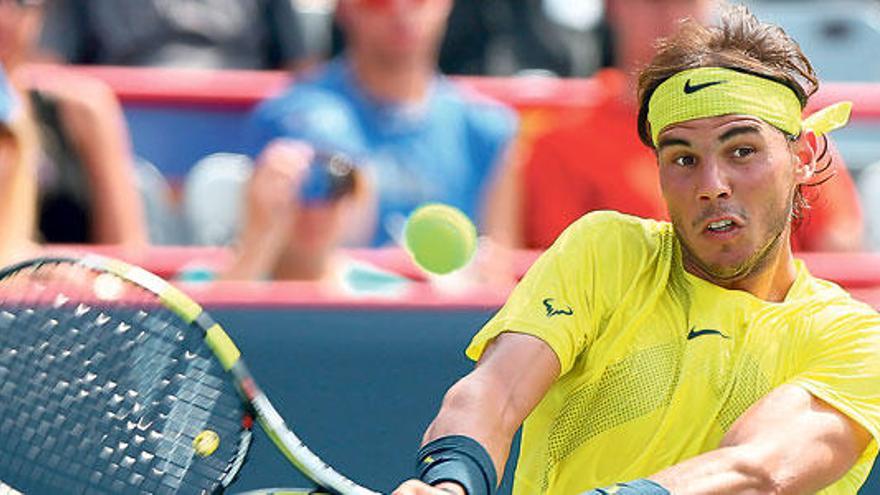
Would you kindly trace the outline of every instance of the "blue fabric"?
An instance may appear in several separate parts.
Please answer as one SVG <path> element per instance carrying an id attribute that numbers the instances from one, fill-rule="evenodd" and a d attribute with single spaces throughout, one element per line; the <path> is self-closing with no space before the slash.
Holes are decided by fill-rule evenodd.
<path id="1" fill-rule="evenodd" d="M 384 103 L 371 98 L 358 87 L 344 57 L 328 63 L 312 76 L 295 82 L 282 94 L 261 104 L 251 117 L 251 138 L 248 153 L 255 157 L 273 138 L 284 137 L 302 139 L 325 151 L 341 151 L 351 156 L 360 167 L 364 167 L 376 182 L 379 199 L 379 221 L 371 245 L 376 246 L 388 244 L 395 228 L 416 206 L 429 201 L 439 201 L 458 207 L 479 223 L 481 203 L 494 169 L 515 133 L 517 123 L 514 111 L 486 99 L 468 96 L 441 76 L 435 78 L 429 96 L 422 104 L 406 105 Z"/>
<path id="2" fill-rule="evenodd" d="M 5 71 L 0 64 L 0 125 L 7 126 L 11 124 L 18 107 L 18 101 L 12 88 L 6 76 Z"/>
<path id="3" fill-rule="evenodd" d="M 491 495 L 496 492 L 497 484 L 497 474 L 492 459 L 484 447 L 478 442 L 470 437 L 462 435 L 449 435 L 434 440 L 423 446 L 418 452 L 416 472 L 418 479 L 430 485 L 435 485 L 444 482 L 455 482 L 462 486 L 468 495 Z"/>
<path id="4" fill-rule="evenodd" d="M 670 492 L 657 483 L 647 479 L 640 479 L 624 483 L 619 483 L 611 487 L 599 488 L 586 492 L 580 495 L 670 495 Z"/>

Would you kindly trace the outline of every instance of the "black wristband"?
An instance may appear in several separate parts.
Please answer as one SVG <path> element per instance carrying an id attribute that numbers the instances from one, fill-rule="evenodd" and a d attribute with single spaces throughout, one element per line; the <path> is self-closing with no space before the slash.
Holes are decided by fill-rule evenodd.
<path id="1" fill-rule="evenodd" d="M 497 484 L 497 474 L 492 460 L 485 448 L 477 441 L 467 436 L 459 435 L 452 435 L 433 440 L 421 448 L 418 453 L 417 477 L 428 484 L 433 485 L 446 481 L 458 483 L 464 488 L 468 495 L 491 495 L 495 493 Z"/>
<path id="2" fill-rule="evenodd" d="M 610 487 L 599 488 L 586 492 L 580 495 L 607 495 L 611 494 L 620 495 L 670 495 L 670 492 L 656 482 L 646 479 L 640 479 L 624 483 L 619 483 Z"/>

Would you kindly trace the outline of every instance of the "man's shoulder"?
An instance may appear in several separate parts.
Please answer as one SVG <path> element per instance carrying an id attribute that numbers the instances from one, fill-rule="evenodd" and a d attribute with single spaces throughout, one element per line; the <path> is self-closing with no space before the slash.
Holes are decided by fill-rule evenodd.
<path id="1" fill-rule="evenodd" d="M 833 282 L 807 274 L 805 288 L 802 292 L 801 299 L 809 307 L 812 318 L 821 327 L 850 323 L 861 326 L 867 325 L 875 328 L 876 332 L 880 335 L 880 313 L 870 305 L 855 298 L 845 289 Z"/>
<path id="2" fill-rule="evenodd" d="M 572 245 L 574 249 L 591 249 L 601 256 L 624 256 L 631 259 L 650 257 L 650 253 L 671 246 L 672 229 L 669 223 L 630 215 L 610 210 L 601 210 L 588 213 L 573 223 L 560 238 L 559 242 Z"/>
<path id="3" fill-rule="evenodd" d="M 572 224 L 572 228 L 581 231 L 601 232 L 605 234 L 612 234 L 640 239 L 671 231 L 671 227 L 668 222 L 660 221 L 627 214 L 612 210 L 597 210 L 585 214 Z"/>

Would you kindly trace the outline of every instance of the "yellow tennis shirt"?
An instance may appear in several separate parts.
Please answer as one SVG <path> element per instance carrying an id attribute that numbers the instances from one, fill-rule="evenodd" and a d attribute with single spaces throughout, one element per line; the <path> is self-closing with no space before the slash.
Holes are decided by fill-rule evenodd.
<path id="1" fill-rule="evenodd" d="M 573 223 L 529 271 L 502 308 L 473 339 L 466 354 L 476 361 L 493 338 L 506 331 L 535 335 L 553 348 L 561 364 L 561 376 L 524 424 L 514 495 L 549 493 L 569 495 L 618 482 L 645 477 L 693 456 L 715 449 L 736 419 L 751 405 L 780 384 L 798 384 L 864 426 L 875 439 L 856 464 L 842 479 L 820 493 L 854 495 L 869 474 L 880 436 L 880 314 L 852 298 L 838 286 L 812 277 L 798 260 L 796 280 L 782 303 L 765 302 L 744 291 L 726 290 L 687 273 L 682 267 L 678 242 L 670 224 L 607 212 L 594 212 Z"/>

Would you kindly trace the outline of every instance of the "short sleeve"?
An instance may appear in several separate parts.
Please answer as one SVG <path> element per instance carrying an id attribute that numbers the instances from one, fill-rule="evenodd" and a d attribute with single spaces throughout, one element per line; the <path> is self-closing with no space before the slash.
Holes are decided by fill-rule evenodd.
<path id="1" fill-rule="evenodd" d="M 624 220 L 622 215 L 609 212 L 596 212 L 586 215 L 566 229 L 553 245 L 537 260 L 514 290 L 503 307 L 477 334 L 466 351 L 468 358 L 478 360 L 487 346 L 495 337 L 504 332 L 522 333 L 538 337 L 551 347 L 560 361 L 562 374 L 570 370 L 577 358 L 596 338 L 600 322 L 605 320 L 604 315 L 613 305 L 614 296 L 628 276 L 624 271 L 615 269 L 621 265 L 616 258 L 622 251 L 616 248 L 622 243 L 631 246 L 638 243 L 637 238 L 625 234 L 638 224 Z M 631 247 L 629 253 L 640 251 Z"/>
<path id="2" fill-rule="evenodd" d="M 817 339 L 810 345 L 803 370 L 790 382 L 802 387 L 863 426 L 880 444 L 880 316 L 868 308 L 854 302 L 838 313 L 842 315 L 820 331 Z"/>

